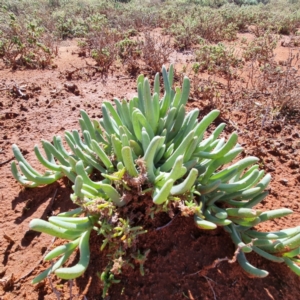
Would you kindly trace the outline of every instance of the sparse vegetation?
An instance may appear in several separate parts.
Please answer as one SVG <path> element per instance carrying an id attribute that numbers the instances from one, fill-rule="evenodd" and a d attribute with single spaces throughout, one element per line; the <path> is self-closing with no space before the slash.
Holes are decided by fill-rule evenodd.
<path id="1" fill-rule="evenodd" d="M 0 57 L 7 66 L 15 69 L 19 67 L 22 68 L 43 68 L 48 67 L 51 63 L 51 59 L 55 52 L 54 42 L 44 28 L 38 24 L 37 20 L 31 20 L 28 18 L 24 20 L 10 11 L 9 13 L 6 9 L 0 8 Z"/>
<path id="2" fill-rule="evenodd" d="M 238 56 L 233 47 L 231 48 L 226 48 L 221 42 L 216 45 L 204 45 L 200 46 L 200 49 L 195 52 L 196 59 L 197 63 L 193 66 L 194 72 L 202 72 L 206 70 L 211 74 L 228 74 L 232 73 L 232 68 L 237 68 L 242 66 L 243 62 Z"/>

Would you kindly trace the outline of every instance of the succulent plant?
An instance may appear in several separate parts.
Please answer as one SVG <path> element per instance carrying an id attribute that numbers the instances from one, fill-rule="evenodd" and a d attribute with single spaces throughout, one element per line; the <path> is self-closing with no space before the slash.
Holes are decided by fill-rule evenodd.
<path id="1" fill-rule="evenodd" d="M 79 208 L 50 217 L 48 221 L 35 219 L 30 222 L 30 229 L 71 241 L 55 248 L 46 255 L 45 260 L 58 259 L 52 266 L 35 278 L 32 282 L 37 283 L 53 272 L 60 278 L 71 279 L 80 276 L 88 267 L 90 254 L 89 243 L 91 231 L 95 230 L 105 237 L 101 249 L 108 244 L 120 245 L 123 252 L 130 248 L 135 237 L 146 232 L 141 226 L 133 226 L 128 219 L 119 217 L 123 207 L 130 206 L 136 198 L 148 193 L 153 201 L 152 212 L 171 209 L 169 204 L 174 203 L 180 208 L 183 215 L 194 217 L 196 225 L 202 229 L 214 229 L 220 225 L 228 232 L 237 248 L 237 260 L 244 269 L 253 276 L 264 277 L 269 273 L 251 266 L 244 254 L 253 251 L 266 258 L 276 262 L 284 262 L 296 273 L 300 275 L 299 261 L 297 257 L 300 252 L 300 226 L 275 232 L 259 232 L 251 228 L 262 222 L 291 214 L 291 210 L 283 208 L 264 212 L 252 208 L 268 195 L 266 190 L 271 178 L 258 168 L 258 158 L 251 156 L 236 160 L 243 149 L 238 143 L 238 133 L 232 133 L 227 141 L 221 135 L 226 124 L 220 123 L 208 136 L 207 129 L 219 115 L 220 111 L 214 110 L 199 121 L 199 109 L 194 109 L 187 113 L 185 109 L 190 91 L 190 80 L 185 76 L 182 88 L 173 88 L 174 69 L 171 64 L 168 73 L 165 67 L 162 68 L 164 94 L 160 100 L 160 79 L 157 73 L 155 77 L 152 95 L 149 80 L 142 75 L 137 78 L 137 89 L 138 95 L 129 101 L 114 99 L 115 108 L 110 102 L 102 102 L 102 118 L 98 121 L 90 119 L 85 111 L 81 111 L 80 125 L 81 135 L 78 130 L 65 131 L 65 141 L 70 149 L 65 149 L 60 136 L 54 136 L 52 143 L 43 140 L 42 145 L 46 154 L 42 154 L 38 146 L 33 147 L 37 158 L 48 169 L 43 175 L 35 170 L 26 160 L 17 146 L 13 144 L 13 151 L 22 174 L 18 170 L 16 162 L 12 162 L 11 169 L 15 179 L 28 188 L 51 183 L 65 176 L 74 183 L 71 199 Z M 78 247 L 80 254 L 79 262 L 73 267 L 61 267 Z M 106 270 L 100 275 L 108 288 L 111 282 L 116 282 L 112 273 Z M 96 172 L 98 176 L 98 182 L 91 179 Z"/>

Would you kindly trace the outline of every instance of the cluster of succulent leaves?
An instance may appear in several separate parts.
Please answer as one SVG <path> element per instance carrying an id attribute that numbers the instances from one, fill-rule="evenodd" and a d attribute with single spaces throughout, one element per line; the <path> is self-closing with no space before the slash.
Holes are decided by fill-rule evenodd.
<path id="1" fill-rule="evenodd" d="M 12 161 L 11 168 L 14 178 L 26 187 L 35 187 L 53 182 L 65 176 L 74 183 L 71 200 L 78 205 L 77 209 L 50 217 L 48 221 L 35 219 L 30 222 L 30 229 L 70 241 L 53 249 L 46 255 L 45 260 L 58 259 L 49 268 L 35 278 L 32 282 L 37 283 L 52 273 L 63 279 L 72 279 L 81 276 L 88 266 L 90 258 L 89 239 L 93 230 L 103 236 L 102 250 L 108 245 L 111 256 L 110 263 L 100 276 L 104 283 L 104 295 L 111 283 L 118 282 L 113 276 L 121 272 L 124 254 L 135 245 L 137 236 L 146 232 L 142 227 L 132 223 L 124 208 L 129 208 L 139 202 L 143 195 L 150 197 L 149 215 L 154 216 L 155 212 L 172 210 L 173 205 L 180 208 L 182 215 L 193 217 L 197 226 L 202 229 L 212 230 L 221 225 L 228 232 L 237 248 L 237 260 L 244 269 L 253 276 L 262 277 L 268 275 L 267 271 L 258 269 L 248 262 L 245 253 L 253 251 L 266 258 L 276 262 L 284 262 L 295 272 L 300 275 L 298 254 L 300 250 L 300 226 L 273 232 L 259 232 L 251 227 L 263 222 L 290 214 L 291 210 L 285 208 L 268 211 L 263 211 L 253 208 L 269 194 L 266 190 L 271 178 L 258 168 L 258 158 L 250 156 L 237 160 L 243 149 L 238 143 L 238 136 L 235 132 L 230 135 L 227 141 L 221 135 L 226 124 L 220 123 L 209 135 L 206 130 L 218 116 L 220 111 L 214 110 L 198 121 L 199 109 L 193 109 L 187 113 L 185 108 L 189 97 L 190 81 L 185 76 L 182 88 L 173 88 L 174 70 L 171 64 L 168 73 L 164 66 L 162 70 L 164 93 L 160 100 L 160 76 L 156 74 L 153 87 L 153 93 L 148 79 L 141 75 L 137 79 L 137 96 L 129 101 L 114 99 L 115 107 L 109 102 L 102 102 L 102 117 L 99 121 L 90 119 L 84 110 L 79 121 L 81 130 L 65 131 L 64 139 L 70 149 L 66 149 L 60 136 L 54 136 L 52 143 L 42 139 L 44 155 L 36 144 L 34 148 L 37 158 L 48 170 L 43 174 L 34 169 L 26 160 L 17 146 L 13 144 L 13 151 L 18 164 Z M 80 254 L 80 260 L 76 265 L 69 267 L 61 267 L 78 247 Z M 141 266 L 141 270 L 147 254 L 138 253 L 132 256 Z"/>

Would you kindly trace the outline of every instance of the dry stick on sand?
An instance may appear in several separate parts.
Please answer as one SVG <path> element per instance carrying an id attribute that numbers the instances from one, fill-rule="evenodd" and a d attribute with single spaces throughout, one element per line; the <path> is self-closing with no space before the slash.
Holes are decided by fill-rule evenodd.
<path id="1" fill-rule="evenodd" d="M 14 282 L 16 283 L 26 278 L 32 274 L 32 273 L 40 264 L 49 251 L 49 250 L 55 241 L 56 239 L 56 237 L 54 237 L 51 242 L 47 248 L 45 252 L 45 254 L 37 263 L 28 273 L 21 277 L 16 281 Z M 54 194 L 50 202 L 49 206 L 52 207 L 54 200 L 56 196 L 57 192 L 58 189 L 56 189 Z"/>
<path id="2" fill-rule="evenodd" d="M 56 239 L 56 237 L 54 237 L 51 242 L 47 248 L 45 252 L 45 254 L 38 262 L 28 273 L 21 277 L 16 281 L 14 282 L 16 283 L 26 278 L 31 275 L 31 274 L 40 264 L 43 260 L 46 255 L 49 251 L 50 247 L 52 246 Z"/>
<path id="3" fill-rule="evenodd" d="M 213 287 L 210 282 L 210 281 L 214 281 L 212 279 L 206 276 L 209 270 L 218 266 L 221 262 L 226 261 L 227 261 L 230 263 L 235 262 L 236 260 L 236 255 L 239 253 L 236 251 L 233 258 L 231 260 L 226 257 L 224 258 L 219 258 L 213 261 L 214 262 L 210 265 L 206 266 L 201 270 L 191 274 L 186 275 L 185 277 L 190 276 L 192 276 L 198 274 L 206 279 L 209 285 L 214 297 L 214 300 L 217 300 L 215 291 L 214 291 Z"/>
<path id="4" fill-rule="evenodd" d="M 22 88 L 23 90 L 23 86 L 19 86 L 15 80 L 14 83 L 14 84 L 11 90 L 17 94 L 17 95 L 21 97 L 25 97 L 26 95 L 27 94 L 23 93 Z"/>
<path id="5" fill-rule="evenodd" d="M 57 298 L 57 300 L 60 300 L 60 296 L 61 294 L 53 285 L 51 277 L 51 274 L 49 274 L 47 278 L 49 279 L 49 282 L 52 290 L 56 296 Z M 52 265 L 53 267 L 53 262 Z"/>
<path id="6" fill-rule="evenodd" d="M 160 227 L 157 227 L 155 230 L 157 231 L 162 229 L 170 225 L 177 216 L 179 214 L 176 214 L 168 223 Z"/>
<path id="7" fill-rule="evenodd" d="M 12 242 L 12 244 L 16 242 L 11 238 L 11 237 L 6 234 L 4 234 L 3 237 L 5 239 L 11 244 Z"/>
<path id="8" fill-rule="evenodd" d="M 72 290 L 73 284 L 73 279 L 71 280 L 69 280 L 69 291 L 70 295 L 69 300 L 72 300 L 73 298 Z M 83 300 L 87 300 L 86 296 L 84 294 L 83 296 Z M 76 296 L 75 294 L 75 297 L 79 297 L 80 295 L 81 294 L 77 294 Z"/>
<path id="9" fill-rule="evenodd" d="M 70 296 L 70 300 L 72 300 L 73 296 L 72 297 L 72 292 L 73 280 L 69 280 L 69 288 Z"/>
<path id="10" fill-rule="evenodd" d="M 13 157 L 11 157 L 11 158 L 2 162 L 0 162 L 0 166 L 1 166 L 9 162 L 15 158 Z"/>
<path id="11" fill-rule="evenodd" d="M 71 71 L 70 70 L 66 70 L 66 74 L 67 72 L 66 77 L 67 79 L 71 80 L 74 73 L 77 73 L 75 72 L 80 71 L 84 69 L 85 68 L 80 68 L 73 66 L 75 65 L 70 64 L 71 66 L 72 67 L 76 69 Z"/>
<path id="12" fill-rule="evenodd" d="M 191 274 L 186 275 L 185 277 L 192 276 L 198 274 L 206 279 L 213 293 L 214 299 L 215 300 L 217 300 L 215 291 L 214 290 L 210 282 L 211 281 L 215 282 L 210 278 L 206 276 L 209 270 L 214 268 L 218 266 L 221 262 L 226 261 L 228 261 L 230 264 L 236 262 L 237 258 L 237 256 L 241 250 L 240 246 L 239 248 L 238 246 L 237 248 L 232 258 L 233 259 L 226 258 L 228 257 L 223 258 L 219 258 L 214 260 L 211 265 L 206 266 L 202 269 L 201 270 Z"/>

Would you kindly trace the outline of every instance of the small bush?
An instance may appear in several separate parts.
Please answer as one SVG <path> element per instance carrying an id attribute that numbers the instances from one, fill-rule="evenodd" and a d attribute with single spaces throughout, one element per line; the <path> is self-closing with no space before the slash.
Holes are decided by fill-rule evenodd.
<path id="1" fill-rule="evenodd" d="M 197 63 L 194 66 L 194 71 L 201 71 L 201 72 L 206 70 L 210 73 L 218 74 L 229 74 L 232 72 L 232 68 L 239 68 L 242 64 L 242 60 L 238 58 L 238 57 L 233 48 L 227 48 L 221 43 L 215 45 L 204 45 L 200 47 L 200 49 L 195 52 L 196 59 Z"/>
<path id="2" fill-rule="evenodd" d="M 83 47 L 84 49 L 88 49 L 91 57 L 95 60 L 98 71 L 104 74 L 106 74 L 116 59 L 118 54 L 118 50 L 117 43 L 120 39 L 119 33 L 114 30 L 107 27 L 103 27 L 100 31 L 94 31 L 90 32 L 87 36 L 86 43 Z"/>
<path id="3" fill-rule="evenodd" d="M 144 33 L 144 41 L 142 49 L 142 59 L 144 63 L 144 68 L 154 74 L 160 70 L 162 65 L 169 61 L 169 56 L 173 51 L 173 49 L 170 38 L 156 36 L 148 31 Z"/>
<path id="4" fill-rule="evenodd" d="M 45 31 L 43 27 L 39 26 L 35 20 L 28 21 L 24 20 L 17 16 L 4 10 L 0 11 L 0 57 L 6 65 L 15 69 L 20 67 L 31 68 L 44 68 L 50 65 L 52 56 L 54 54 L 53 47 L 54 49 L 53 40 Z"/>
<path id="5" fill-rule="evenodd" d="M 276 47 L 279 38 L 267 32 L 263 36 L 255 38 L 250 44 L 246 46 L 244 51 L 243 54 L 243 58 L 247 61 L 256 61 L 261 65 L 270 62 L 274 57 L 274 51 Z"/>
<path id="6" fill-rule="evenodd" d="M 119 49 L 118 51 L 119 59 L 120 57 L 122 63 L 125 67 L 128 73 L 135 75 L 140 71 L 140 64 L 142 53 L 143 46 L 143 42 L 139 40 L 132 40 L 126 37 L 125 39 L 120 41 L 117 45 Z"/>

